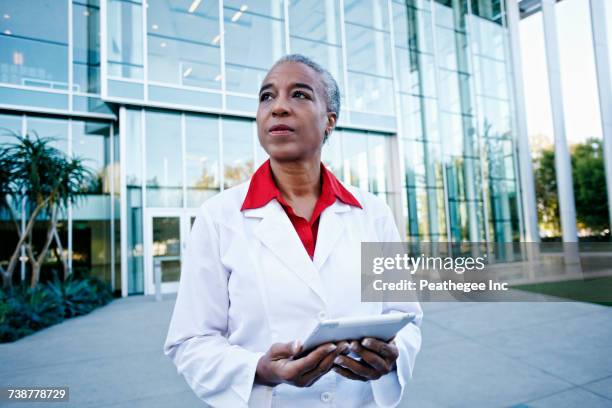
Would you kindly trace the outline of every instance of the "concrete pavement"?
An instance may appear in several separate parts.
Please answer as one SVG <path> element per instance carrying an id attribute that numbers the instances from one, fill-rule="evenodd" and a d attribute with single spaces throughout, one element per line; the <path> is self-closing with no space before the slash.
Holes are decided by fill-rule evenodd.
<path id="1" fill-rule="evenodd" d="M 541 303 L 424 303 L 423 343 L 404 407 L 612 407 L 612 308 L 577 302 L 545 302 Z M 162 349 L 175 297 L 167 295 L 162 302 L 155 302 L 153 297 L 137 296 L 118 300 L 85 316 L 72 319 L 10 344 L 0 344 L 0 386 L 70 386 L 70 403 L 53 403 L 52 407 L 203 407 L 176 371 L 169 359 L 163 355 Z M 4 406 L 25 407 L 24 403 L 0 403 Z M 49 403 L 34 403 L 27 407 L 49 407 Z"/>

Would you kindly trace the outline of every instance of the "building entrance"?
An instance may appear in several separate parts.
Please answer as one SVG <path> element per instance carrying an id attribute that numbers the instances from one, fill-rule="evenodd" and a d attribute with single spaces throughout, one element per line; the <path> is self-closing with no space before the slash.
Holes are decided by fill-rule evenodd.
<path id="1" fill-rule="evenodd" d="M 145 294 L 156 294 L 156 275 L 160 277 L 161 281 L 160 288 L 162 293 L 173 293 L 177 291 L 180 277 L 181 263 L 190 229 L 195 219 L 195 210 L 175 209 L 160 209 L 153 208 L 145 210 L 144 225 L 144 248 L 145 270 Z M 160 271 L 156 274 L 156 269 Z"/>

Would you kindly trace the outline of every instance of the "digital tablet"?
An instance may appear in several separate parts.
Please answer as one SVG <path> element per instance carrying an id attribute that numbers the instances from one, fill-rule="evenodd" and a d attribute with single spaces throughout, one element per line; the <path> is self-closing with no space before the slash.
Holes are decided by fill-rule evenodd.
<path id="1" fill-rule="evenodd" d="M 319 345 L 329 342 L 337 342 L 343 340 L 357 340 L 367 337 L 376 338 L 385 341 L 391 340 L 399 330 L 409 323 L 413 321 L 415 317 L 415 313 L 392 313 L 394 314 L 375 315 L 359 317 L 350 317 L 326 320 L 319 323 L 313 330 L 303 343 L 303 349 L 294 359 L 300 358 Z"/>

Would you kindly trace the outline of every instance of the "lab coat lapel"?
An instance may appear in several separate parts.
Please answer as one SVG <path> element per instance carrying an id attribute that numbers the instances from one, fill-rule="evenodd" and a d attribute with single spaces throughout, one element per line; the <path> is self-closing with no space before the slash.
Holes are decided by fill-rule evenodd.
<path id="1" fill-rule="evenodd" d="M 339 214 L 343 212 L 350 211 L 350 206 L 337 200 L 334 204 L 326 209 L 321 215 L 320 218 L 314 257 L 314 264 L 319 271 L 337 244 L 344 233 L 345 225 Z"/>
<path id="2" fill-rule="evenodd" d="M 299 238 L 295 229 L 281 206 L 276 200 L 272 200 L 264 207 L 257 209 L 245 211 L 245 216 L 250 217 L 262 217 L 261 222 L 255 227 L 254 232 L 255 236 L 279 259 L 294 273 L 312 289 L 321 299 L 324 303 L 326 302 L 322 285 L 318 272 Z"/>

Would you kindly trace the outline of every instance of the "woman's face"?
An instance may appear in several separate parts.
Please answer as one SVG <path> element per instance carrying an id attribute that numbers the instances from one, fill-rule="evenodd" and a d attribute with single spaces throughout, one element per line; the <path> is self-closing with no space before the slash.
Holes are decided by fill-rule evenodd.
<path id="1" fill-rule="evenodd" d="M 263 81 L 259 96 L 259 103 L 256 117 L 260 144 L 272 159 L 279 161 L 298 161 L 319 158 L 325 130 L 332 129 L 335 124 L 336 114 L 327 112 L 325 91 L 319 74 L 305 64 L 294 62 L 283 62 L 270 71 Z"/>

